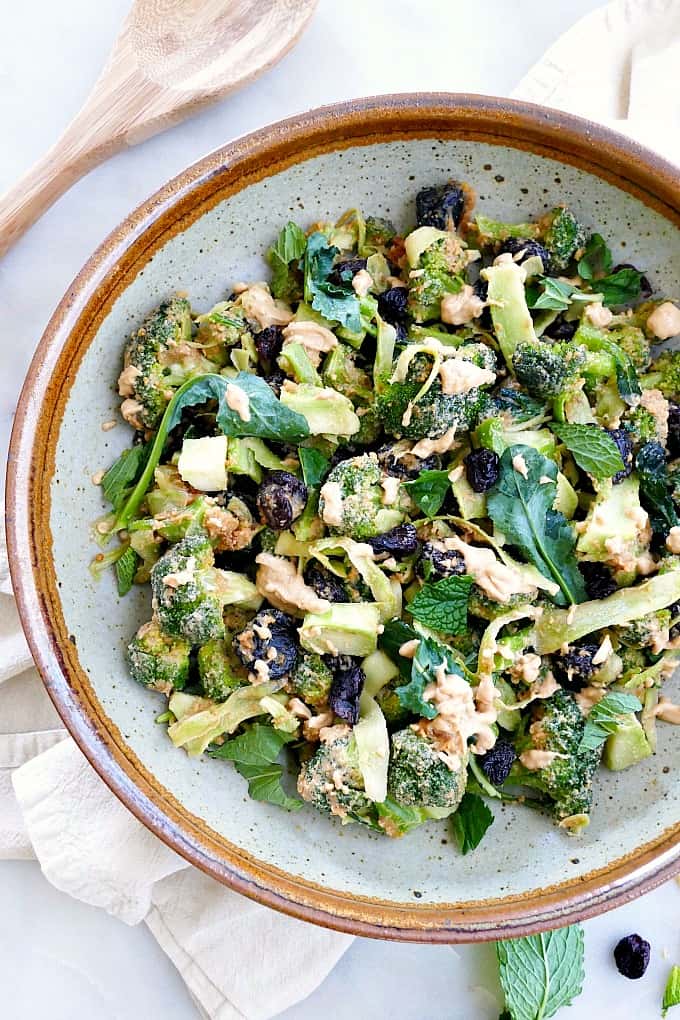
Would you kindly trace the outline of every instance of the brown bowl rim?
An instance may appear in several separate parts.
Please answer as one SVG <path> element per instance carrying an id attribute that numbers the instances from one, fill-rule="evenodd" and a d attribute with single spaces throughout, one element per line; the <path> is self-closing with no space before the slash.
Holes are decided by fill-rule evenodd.
<path id="1" fill-rule="evenodd" d="M 473 942 L 524 935 L 572 923 L 620 905 L 680 872 L 680 822 L 629 854 L 596 871 L 532 893 L 531 897 L 513 896 L 462 903 L 420 904 L 378 900 L 320 887 L 256 859 L 219 836 L 175 801 L 131 753 L 119 732 L 98 706 L 60 616 L 58 589 L 49 549 L 49 487 L 54 461 L 54 446 L 66 396 L 75 375 L 72 368 L 87 347 L 115 296 L 123 290 L 161 243 L 187 226 L 224 197 L 261 178 L 320 153 L 356 145 L 419 137 L 471 139 L 525 149 L 574 165 L 619 186 L 680 226 L 680 174 L 676 167 L 631 140 L 594 123 L 552 109 L 507 99 L 449 93 L 421 93 L 380 96 L 323 107 L 273 124 L 230 142 L 183 171 L 139 206 L 103 242 L 76 277 L 52 317 L 37 348 L 21 393 L 10 444 L 7 477 L 7 533 L 11 575 L 23 626 L 44 684 L 69 732 L 102 779 L 138 819 L 181 856 L 233 890 L 297 918 L 355 935 L 435 943 Z"/>

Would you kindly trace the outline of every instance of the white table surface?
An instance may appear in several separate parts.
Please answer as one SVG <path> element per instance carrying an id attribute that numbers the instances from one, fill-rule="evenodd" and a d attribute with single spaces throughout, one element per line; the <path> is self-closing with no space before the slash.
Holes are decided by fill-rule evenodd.
<path id="1" fill-rule="evenodd" d="M 552 41 L 582 15 L 599 6 L 597 0 L 484 0 L 484 4 L 447 0 L 320 0 L 317 15 L 295 51 L 267 76 L 215 108 L 113 159 L 71 190 L 0 264 L 0 304 L 3 336 L 0 346 L 0 456 L 4 457 L 17 396 L 33 350 L 56 303 L 91 251 L 136 204 L 185 166 L 234 136 L 311 106 L 367 94 L 427 89 L 507 94 Z M 178 975 L 143 925 L 131 929 L 97 910 L 74 901 L 49 886 L 33 862 L 1 862 L 0 875 L 0 1015 L 8 1020 L 48 1017 L 52 1020 L 196 1020 L 198 1013 Z M 3 31 L 0 35 L 0 117 L 4 139 L 0 150 L 0 192 L 48 147 L 79 105 L 96 76 L 129 3 L 123 0 L 37 0 L 3 5 Z M 287 1020 L 308 1020 L 332 1013 L 335 1020 L 412 1020 L 497 1020 L 500 999 L 491 947 L 429 947 L 357 940 L 324 984 L 304 1002 L 282 1014 Z M 586 924 L 587 972 L 585 992 L 567 1015 L 573 1019 L 597 1017 L 643 1020 L 658 1016 L 663 986 L 671 962 L 680 963 L 680 887 L 674 882 L 640 900 Z M 620 936 L 637 930 L 653 943 L 653 961 L 644 980 L 630 983 L 616 974 L 610 952 Z"/>

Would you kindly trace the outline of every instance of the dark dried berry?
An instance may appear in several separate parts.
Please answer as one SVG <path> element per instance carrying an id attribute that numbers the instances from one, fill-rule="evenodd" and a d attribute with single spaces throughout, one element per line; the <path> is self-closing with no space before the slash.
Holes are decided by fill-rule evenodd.
<path id="1" fill-rule="evenodd" d="M 350 258 L 337 262 L 334 266 L 328 277 L 328 282 L 340 287 L 346 286 L 358 272 L 366 268 L 367 260 L 363 258 Z"/>
<path id="2" fill-rule="evenodd" d="M 261 519 L 266 525 L 275 530 L 285 530 L 301 515 L 306 505 L 308 494 L 307 489 L 303 482 L 290 472 L 282 471 L 271 471 L 260 485 L 257 494 L 257 506 Z"/>
<path id="3" fill-rule="evenodd" d="M 328 569 L 314 561 L 310 561 L 305 568 L 303 576 L 305 581 L 315 592 L 321 598 L 331 602 L 347 602 L 348 598 L 346 590 L 340 579 Z"/>
<path id="4" fill-rule="evenodd" d="M 461 553 L 456 550 L 447 550 L 443 543 L 436 541 L 424 541 L 421 551 L 421 555 L 416 566 L 417 573 L 426 580 L 434 582 L 450 576 L 461 575 L 466 573 L 465 561 Z"/>
<path id="5" fill-rule="evenodd" d="M 258 675 L 256 664 L 264 663 L 260 668 L 262 679 L 279 680 L 291 673 L 296 664 L 298 655 L 298 638 L 295 623 L 291 617 L 276 608 L 267 608 L 259 611 L 247 627 L 233 637 L 233 649 L 243 665 Z"/>
<path id="6" fill-rule="evenodd" d="M 560 316 L 550 325 L 545 329 L 544 336 L 552 340 L 559 341 L 568 341 L 572 339 L 576 331 L 578 324 L 578 320 L 566 320 L 561 316 Z"/>
<path id="7" fill-rule="evenodd" d="M 499 738 L 492 749 L 478 759 L 481 768 L 488 780 L 495 786 L 502 786 L 507 779 L 517 755 L 515 749 L 511 743 L 503 738 Z"/>
<path id="8" fill-rule="evenodd" d="M 260 362 L 267 366 L 271 365 L 281 352 L 283 341 L 283 327 L 275 325 L 265 328 L 254 335 L 254 343 Z"/>
<path id="9" fill-rule="evenodd" d="M 612 484 L 618 484 L 631 474 L 633 467 L 633 441 L 628 431 L 622 428 L 604 430 L 611 436 L 619 450 L 624 466 L 623 470 L 616 473 L 612 478 Z"/>
<path id="10" fill-rule="evenodd" d="M 680 619 L 680 602 L 676 602 L 667 608 L 670 614 L 671 622 Z M 680 623 L 676 623 L 670 627 L 669 634 L 669 638 L 672 640 L 680 636 Z"/>
<path id="11" fill-rule="evenodd" d="M 528 258 L 536 256 L 540 257 L 543 264 L 544 273 L 550 272 L 551 261 L 549 253 L 543 245 L 536 241 L 529 239 L 509 238 L 501 244 L 500 253 L 509 253 L 514 256 L 522 254 L 517 261 L 521 264 Z"/>
<path id="12" fill-rule="evenodd" d="M 640 289 L 639 300 L 647 300 L 653 294 L 653 289 L 647 277 L 643 274 L 640 279 Z M 619 263 L 611 271 L 612 274 L 624 269 L 633 269 L 634 271 L 639 272 L 634 265 L 627 263 Z"/>
<path id="13" fill-rule="evenodd" d="M 669 399 L 668 434 L 666 446 L 671 459 L 680 456 L 680 405 Z"/>
<path id="14" fill-rule="evenodd" d="M 378 310 L 381 317 L 387 322 L 393 325 L 403 320 L 407 315 L 408 295 L 408 291 L 406 287 L 395 286 L 389 289 L 378 296 Z"/>
<path id="15" fill-rule="evenodd" d="M 587 685 L 598 667 L 592 662 L 600 647 L 598 643 L 584 643 L 571 646 L 567 652 L 560 654 L 555 654 L 552 658 L 552 667 L 555 678 L 566 690 L 577 692 Z"/>
<path id="16" fill-rule="evenodd" d="M 416 552 L 418 548 L 418 542 L 416 529 L 412 524 L 408 523 L 397 526 L 384 534 L 366 539 L 376 553 L 387 553 L 397 555 L 407 556 Z"/>
<path id="17" fill-rule="evenodd" d="M 610 571 L 605 564 L 597 562 L 583 561 L 578 564 L 579 570 L 584 579 L 586 591 L 589 599 L 603 599 L 614 593 L 618 587 Z"/>
<path id="18" fill-rule="evenodd" d="M 631 979 L 638 979 L 643 976 L 649 964 L 651 951 L 650 943 L 637 934 L 631 934 L 621 939 L 617 944 L 614 950 L 614 957 L 617 968 L 622 975 Z"/>
<path id="19" fill-rule="evenodd" d="M 500 459 L 494 451 L 482 448 L 470 452 L 464 459 L 465 469 L 468 482 L 475 492 L 480 493 L 488 491 L 497 481 L 500 473 Z"/>
<path id="20" fill-rule="evenodd" d="M 132 446 L 137 446 L 142 445 L 145 441 L 145 433 L 140 430 L 135 430 L 132 441 Z"/>
<path id="21" fill-rule="evenodd" d="M 431 226 L 444 230 L 459 224 L 465 208 L 465 194 L 463 188 L 453 180 L 443 185 L 427 187 L 420 190 L 416 196 L 416 217 L 418 226 Z"/>
<path id="22" fill-rule="evenodd" d="M 378 461 L 382 469 L 390 475 L 407 480 L 416 479 L 423 470 L 439 470 L 441 466 L 441 458 L 435 454 L 422 459 L 410 453 L 410 443 L 399 443 L 382 446 L 377 452 Z"/>
<path id="23" fill-rule="evenodd" d="M 486 301 L 488 297 L 488 281 L 479 276 L 473 285 L 473 293 L 483 301 Z"/>
<path id="24" fill-rule="evenodd" d="M 264 380 L 270 387 L 276 396 L 279 397 L 281 392 L 281 388 L 287 377 L 283 371 L 277 368 L 270 373 L 264 376 Z"/>
<path id="25" fill-rule="evenodd" d="M 348 669 L 336 672 L 332 681 L 329 698 L 329 705 L 334 714 L 340 717 L 351 725 L 355 725 L 359 719 L 359 700 L 365 681 L 365 674 L 359 666 L 353 666 Z"/>
<path id="26" fill-rule="evenodd" d="M 334 674 L 347 671 L 361 664 L 361 658 L 345 654 L 339 654 L 337 655 L 327 655 L 323 656 L 324 661 Z"/>

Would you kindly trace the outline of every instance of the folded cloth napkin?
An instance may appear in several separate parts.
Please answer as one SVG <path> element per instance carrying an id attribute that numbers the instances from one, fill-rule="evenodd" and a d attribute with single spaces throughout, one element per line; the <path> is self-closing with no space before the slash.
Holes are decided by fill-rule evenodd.
<path id="1" fill-rule="evenodd" d="M 138 823 L 105 786 L 67 736 L 33 667 L 12 600 L 3 541 L 0 545 L 0 769 L 0 858 L 37 858 L 45 875 L 57 888 L 133 924 L 144 921 L 181 974 L 202 1016 L 222 1020 L 265 1020 L 305 997 L 322 981 L 351 942 L 351 938 L 290 919 L 227 890 L 187 864 Z M 680 5 L 674 0 L 617 0 L 578 22 L 525 77 L 513 94 L 518 98 L 555 106 L 605 123 L 632 136 L 680 164 L 680 92 L 670 87 L 680 55 Z"/>

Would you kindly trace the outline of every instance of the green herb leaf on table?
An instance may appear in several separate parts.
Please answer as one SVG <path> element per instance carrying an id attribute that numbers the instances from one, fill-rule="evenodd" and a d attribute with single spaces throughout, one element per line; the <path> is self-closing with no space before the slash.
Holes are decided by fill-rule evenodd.
<path id="1" fill-rule="evenodd" d="M 533 448 L 515 444 L 507 449 L 501 457 L 499 479 L 486 496 L 488 512 L 498 530 L 503 533 L 510 544 L 516 546 L 530 562 L 545 576 L 559 585 L 560 591 L 552 598 L 559 604 L 582 602 L 586 596 L 583 579 L 578 569 L 575 553 L 576 536 L 564 516 L 552 508 L 556 493 L 557 465 Z M 513 458 L 521 455 L 526 466 L 527 478 L 513 468 Z"/>
<path id="2" fill-rule="evenodd" d="M 150 444 L 142 444 L 125 450 L 103 476 L 101 486 L 105 497 L 112 505 L 116 511 L 124 500 L 130 487 L 134 485 L 142 471 L 150 450 Z"/>
<path id="3" fill-rule="evenodd" d="M 140 559 L 134 549 L 128 547 L 122 555 L 115 561 L 115 571 L 117 582 L 118 595 L 121 597 L 125 596 L 131 589 L 133 585 L 138 563 Z"/>
<path id="4" fill-rule="evenodd" d="M 419 640 L 420 636 L 414 628 L 400 619 L 395 619 L 385 623 L 383 631 L 378 637 L 378 645 L 399 668 L 401 676 L 406 679 L 410 679 L 412 670 L 412 660 L 404 657 L 398 653 L 402 645 L 412 640 Z"/>
<path id="5" fill-rule="evenodd" d="M 500 980 L 512 1020 L 546 1020 L 563 1007 L 568 1005 L 581 993 L 584 979 L 584 934 L 580 924 L 554 931 L 496 943 Z"/>
<path id="6" fill-rule="evenodd" d="M 463 677 L 463 673 L 452 653 L 443 644 L 428 636 L 416 634 L 419 644 L 412 662 L 410 681 L 396 688 L 397 696 L 401 706 L 420 716 L 431 719 L 437 715 L 437 708 L 431 703 L 424 700 L 423 695 L 426 687 L 436 679 L 436 670 L 445 662 L 447 674 L 456 674 Z"/>
<path id="7" fill-rule="evenodd" d="M 361 328 L 360 309 L 359 300 L 349 280 L 339 284 L 328 279 L 334 267 L 334 259 L 340 252 L 335 246 L 329 245 L 327 237 L 322 232 L 315 232 L 308 238 L 305 256 L 304 279 L 304 300 L 329 321 L 336 321 L 352 332 L 359 332 Z"/>
<path id="8" fill-rule="evenodd" d="M 276 298 L 290 301 L 299 296 L 300 287 L 296 278 L 295 270 L 306 249 L 307 239 L 303 231 L 294 222 L 288 222 L 281 230 L 276 242 L 267 252 L 267 259 L 272 271 L 271 291 Z"/>
<path id="9" fill-rule="evenodd" d="M 254 723 L 246 728 L 243 733 L 209 752 L 211 757 L 233 761 L 238 772 L 248 780 L 248 793 L 254 799 L 272 803 L 291 811 L 300 809 L 303 805 L 301 801 L 286 794 L 281 785 L 282 767 L 277 761 L 280 751 L 284 745 L 296 739 L 294 735 L 280 731 L 269 725 L 258 723 Z"/>
<path id="10" fill-rule="evenodd" d="M 418 621 L 434 630 L 447 634 L 455 635 L 464 633 L 467 627 L 467 618 L 470 589 L 473 581 L 472 577 L 465 575 L 447 577 L 433 583 L 426 583 L 407 606 L 408 611 Z"/>
<path id="11" fill-rule="evenodd" d="M 303 447 L 299 447 L 298 452 L 302 469 L 305 484 L 310 488 L 316 488 L 320 486 L 330 468 L 330 461 L 319 451 L 313 448 Z"/>
<path id="12" fill-rule="evenodd" d="M 606 275 L 612 267 L 612 254 L 601 234 L 595 233 L 589 238 L 582 256 L 578 263 L 578 272 L 582 279 L 592 282 L 596 277 Z"/>
<path id="13" fill-rule="evenodd" d="M 587 718 L 583 734 L 579 746 L 579 751 L 595 750 L 601 746 L 609 735 L 616 732 L 620 725 L 623 717 L 628 714 L 640 711 L 642 706 L 638 699 L 631 694 L 612 692 L 607 694 L 597 703 L 592 708 Z"/>
<path id="14" fill-rule="evenodd" d="M 493 814 L 483 799 L 479 795 L 472 793 L 465 793 L 456 811 L 452 816 L 451 823 L 454 836 L 463 855 L 473 851 L 479 844 L 494 820 Z"/>
<path id="15" fill-rule="evenodd" d="M 642 273 L 632 268 L 622 268 L 615 273 L 597 280 L 597 289 L 602 295 L 604 306 L 615 306 L 632 303 L 640 297 Z"/>
<path id="16" fill-rule="evenodd" d="M 680 1004 L 680 966 L 674 965 L 671 970 L 665 987 L 662 1005 L 662 1016 L 665 1017 L 668 1010 L 672 1007 Z"/>
<path id="17" fill-rule="evenodd" d="M 447 471 L 435 470 L 426 470 L 420 472 L 417 478 L 410 482 L 406 482 L 404 486 L 415 503 L 428 517 L 434 517 L 441 507 L 451 486 Z"/>
<path id="18" fill-rule="evenodd" d="M 680 519 L 670 492 L 665 450 L 659 443 L 652 441 L 643 445 L 636 455 L 635 466 L 639 480 L 641 504 L 649 515 L 652 528 L 656 533 L 665 536 L 670 528 L 680 526 Z"/>
<path id="19" fill-rule="evenodd" d="M 609 434 L 599 427 L 586 424 L 569 424 L 551 423 L 550 427 L 571 453 L 577 465 L 583 470 L 598 479 L 610 477 L 622 470 L 624 466 L 620 451 Z"/>

